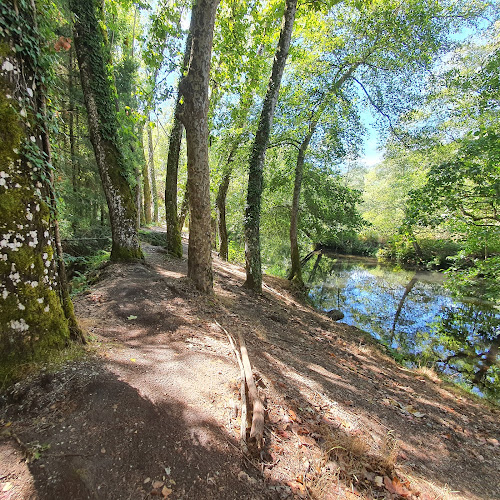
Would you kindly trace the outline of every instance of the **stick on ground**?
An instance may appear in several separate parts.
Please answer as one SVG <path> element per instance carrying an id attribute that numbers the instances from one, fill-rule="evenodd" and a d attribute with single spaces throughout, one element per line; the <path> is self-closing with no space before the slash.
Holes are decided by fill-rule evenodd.
<path id="1" fill-rule="evenodd" d="M 248 391 L 253 406 L 252 423 L 250 434 L 250 438 L 255 440 L 259 449 L 262 445 L 264 428 L 264 406 L 262 401 L 258 394 L 257 388 L 253 377 L 252 370 L 244 338 L 240 332 L 238 332 L 242 362 L 244 367 L 246 383 L 247 383 Z"/>

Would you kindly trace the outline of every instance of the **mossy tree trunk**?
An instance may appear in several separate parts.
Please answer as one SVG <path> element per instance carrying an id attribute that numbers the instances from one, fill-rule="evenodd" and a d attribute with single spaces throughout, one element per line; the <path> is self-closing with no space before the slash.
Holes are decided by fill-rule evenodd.
<path id="1" fill-rule="evenodd" d="M 193 6 L 190 29 L 192 37 L 191 52 L 187 74 L 180 82 L 179 93 L 184 99 L 180 116 L 186 130 L 188 165 L 188 183 L 190 218 L 188 261 L 188 277 L 194 281 L 196 287 L 205 292 L 212 292 L 213 286 L 211 243 L 210 176 L 208 158 L 208 113 L 209 101 L 208 90 L 215 14 L 220 0 L 197 0 Z"/>
<path id="2" fill-rule="evenodd" d="M 179 227 L 182 231 L 183 226 L 184 227 L 189 210 L 189 196 L 187 186 L 184 190 L 184 194 L 179 215 Z"/>
<path id="3" fill-rule="evenodd" d="M 286 0 L 283 23 L 267 91 L 264 101 L 249 163 L 249 170 L 247 200 L 244 223 L 245 231 L 245 257 L 246 277 L 245 286 L 259 293 L 262 291 L 262 279 L 260 245 L 260 222 L 261 202 L 263 187 L 263 170 L 266 150 L 268 143 L 281 82 L 290 45 L 297 4 L 297 0 Z"/>
<path id="4" fill-rule="evenodd" d="M 165 190 L 166 238 L 166 248 L 168 253 L 177 257 L 182 257 L 181 228 L 180 229 L 177 213 L 177 195 L 178 173 L 178 167 L 183 130 L 183 126 L 179 116 L 179 101 L 177 101 L 172 128 L 169 140 L 169 148 L 167 160 Z"/>
<path id="5" fill-rule="evenodd" d="M 116 106 L 116 93 L 106 64 L 109 59 L 109 51 L 99 24 L 99 14 L 102 10 L 98 0 L 70 0 L 70 6 L 75 18 L 73 27 L 76 52 L 80 71 L 80 76 L 88 118 L 90 135 L 109 211 L 112 234 L 112 246 L 111 259 L 124 261 L 143 258 L 139 243 L 137 231 L 137 208 L 131 188 L 126 178 L 134 174 L 131 167 L 127 165 L 118 136 L 118 124 Z"/>
<path id="6" fill-rule="evenodd" d="M 165 192 L 166 230 L 166 248 L 169 254 L 182 258 L 182 250 L 181 233 L 182 227 L 179 223 L 177 209 L 178 170 L 183 130 L 183 124 L 180 118 L 180 114 L 182 110 L 180 91 L 176 103 L 173 122 L 169 140 L 169 147 L 167 161 Z M 191 52 L 192 33 L 190 32 L 187 37 L 182 69 L 182 74 L 187 69 Z"/>
<path id="7" fill-rule="evenodd" d="M 25 0 L 8 0 L 0 6 L 0 140 L 0 368 L 2 380 L 22 363 L 43 358 L 48 350 L 63 347 L 70 339 L 70 329 L 61 297 L 54 234 L 54 217 L 46 200 L 50 199 L 49 172 L 51 168 L 44 153 L 43 137 L 46 130 L 38 92 L 43 87 L 38 63 L 40 55 L 36 17 L 32 3 Z"/>

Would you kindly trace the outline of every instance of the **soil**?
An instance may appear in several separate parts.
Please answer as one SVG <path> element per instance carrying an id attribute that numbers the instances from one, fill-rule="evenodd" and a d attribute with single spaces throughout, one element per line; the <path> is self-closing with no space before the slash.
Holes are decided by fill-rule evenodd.
<path id="1" fill-rule="evenodd" d="M 187 260 L 169 258 L 161 248 L 145 244 L 146 263 L 107 265 L 92 289 L 74 299 L 77 315 L 90 340 L 84 357 L 54 370 L 47 369 L 7 390 L 0 400 L 0 499 L 76 500 L 81 499 L 239 499 L 336 498 L 500 499 L 499 409 L 448 386 L 430 372 L 408 370 L 396 364 L 367 334 L 309 308 L 286 280 L 265 276 L 263 295 L 256 295 L 243 288 L 244 269 L 214 257 L 215 294 L 208 297 L 197 292 L 186 277 Z M 240 446 L 240 371 L 227 333 L 236 338 L 239 331 L 245 338 L 258 387 L 266 408 L 264 443 L 260 449 L 249 442 L 250 452 L 244 455 Z"/>

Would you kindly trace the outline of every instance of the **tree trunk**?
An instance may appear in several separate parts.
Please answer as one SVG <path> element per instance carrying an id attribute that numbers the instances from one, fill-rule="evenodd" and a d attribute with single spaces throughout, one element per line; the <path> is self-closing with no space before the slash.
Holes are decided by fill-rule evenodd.
<path id="1" fill-rule="evenodd" d="M 167 237 L 166 246 L 167 252 L 178 257 L 182 257 L 182 250 L 181 233 L 182 227 L 179 223 L 177 212 L 177 200 L 178 168 L 183 130 L 183 124 L 180 117 L 182 110 L 180 88 L 179 94 L 177 98 L 172 128 L 169 140 L 165 189 L 165 201 Z M 191 50 L 192 33 L 190 32 L 187 37 L 183 63 L 182 72 L 184 73 L 188 67 Z"/>
<path id="2" fill-rule="evenodd" d="M 152 221 L 152 202 L 151 189 L 149 165 L 151 161 L 150 155 L 153 154 L 149 150 L 149 162 L 144 161 L 142 164 L 143 196 L 144 218 L 146 225 L 150 225 Z M 143 126 L 140 133 L 140 140 L 141 150 L 144 151 L 143 137 L 144 133 L 144 126 Z M 150 128 L 148 125 L 148 129 Z"/>
<path id="3" fill-rule="evenodd" d="M 148 142 L 148 148 L 149 170 L 149 174 L 151 181 L 151 188 L 153 204 L 153 215 L 152 219 L 155 224 L 158 224 L 159 220 L 158 212 L 159 210 L 158 197 L 158 193 L 157 189 L 155 168 L 154 161 L 154 152 L 151 123 L 147 126 Z"/>
<path id="4" fill-rule="evenodd" d="M 228 260 L 228 238 L 226 222 L 226 200 L 232 169 L 227 169 L 219 185 L 216 201 L 219 235 L 220 242 L 219 249 L 219 254 L 220 258 L 226 261 Z"/>
<path id="5" fill-rule="evenodd" d="M 182 257 L 181 230 L 177 215 L 177 190 L 178 166 L 183 129 L 183 125 L 178 116 L 177 106 L 174 116 L 174 120 L 169 140 L 169 148 L 167 160 L 167 165 L 165 189 L 165 210 L 167 234 L 166 237 L 166 248 L 168 253 L 177 257 Z"/>
<path id="6" fill-rule="evenodd" d="M 70 158 L 72 169 L 72 186 L 74 194 L 78 192 L 79 166 L 76 157 L 76 144 L 74 130 L 74 125 L 75 119 L 74 115 L 76 106 L 74 96 L 74 48 L 72 47 L 69 51 L 68 85 L 69 103 L 69 130 L 70 152 Z"/>
<path id="7" fill-rule="evenodd" d="M 42 148 L 48 168 L 46 168 L 45 174 L 49 180 L 48 185 L 52 224 L 55 253 L 55 258 L 59 279 L 58 288 L 64 313 L 68 321 L 68 325 L 70 332 L 70 336 L 73 340 L 85 343 L 85 339 L 83 333 L 78 324 L 69 292 L 69 288 L 64 258 L 58 221 L 58 215 L 55 188 L 55 180 L 54 169 L 49 167 L 52 165 L 52 155 L 47 124 L 47 115 L 46 96 L 40 94 L 38 97 L 38 108 L 43 121 L 41 128 Z"/>
<path id="8" fill-rule="evenodd" d="M 111 259 L 124 261 L 143 258 L 137 234 L 137 210 L 133 194 L 127 179 L 127 175 L 134 175 L 127 166 L 126 160 L 119 145 L 118 134 L 118 126 L 114 95 L 107 70 L 106 57 L 107 50 L 96 14 L 97 2 L 90 0 L 70 0 L 70 8 L 75 16 L 74 29 L 75 47 L 79 65 L 81 82 L 88 116 L 89 131 L 109 211 L 112 234 L 112 246 Z"/>
<path id="9" fill-rule="evenodd" d="M 181 208 L 179 216 L 179 227 L 181 231 L 184 226 L 187 215 L 189 211 L 189 196 L 188 192 L 187 187 L 187 185 L 184 191 L 184 197 L 181 206 Z"/>
<path id="10" fill-rule="evenodd" d="M 323 256 L 323 254 L 321 251 L 317 256 L 316 260 L 313 266 L 313 268 L 309 277 L 309 282 L 313 282 L 317 273 L 318 268 Z"/>
<path id="11" fill-rule="evenodd" d="M 301 266 L 301 262 L 298 245 L 298 219 L 300 195 L 305 159 L 305 155 L 311 139 L 316 129 L 317 120 L 311 126 L 299 149 L 296 164 L 295 172 L 294 187 L 290 217 L 290 229 L 291 261 L 292 267 L 288 279 L 290 280 L 295 279 L 299 285 L 303 285 Z"/>
<path id="12" fill-rule="evenodd" d="M 301 270 L 301 265 L 297 238 L 298 224 L 298 216 L 301 186 L 303 175 L 303 169 L 305 161 L 305 156 L 311 140 L 316 130 L 319 121 L 328 104 L 331 97 L 337 94 L 348 78 L 350 78 L 360 63 L 358 62 L 351 65 L 347 71 L 333 84 L 329 92 L 324 95 L 316 112 L 312 114 L 309 129 L 299 148 L 296 165 L 295 174 L 294 187 L 290 220 L 291 261 L 292 267 L 288 279 L 292 280 L 295 278 L 299 285 L 303 285 Z"/>
<path id="13" fill-rule="evenodd" d="M 248 190 L 244 224 L 245 228 L 245 247 L 246 277 L 245 286 L 259 293 L 262 291 L 262 279 L 260 245 L 260 222 L 261 200 L 263 188 L 263 170 L 266 150 L 270 134 L 275 108 L 277 102 L 281 80 L 289 50 L 297 3 L 297 0 L 286 0 L 283 23 L 267 91 L 260 117 L 259 123 L 252 149 L 249 165 Z"/>
<path id="14" fill-rule="evenodd" d="M 0 282 L 0 380 L 8 379 L 14 370 L 26 362 L 43 358 L 50 349 L 63 347 L 71 336 L 62 300 L 58 292 L 60 280 L 57 265 L 57 253 L 53 237 L 53 216 L 46 200 L 50 192 L 47 174 L 50 169 L 45 156 L 42 139 L 45 129 L 38 93 L 43 86 L 40 76 L 34 69 L 40 67 L 37 60 L 39 43 L 34 6 L 27 6 L 27 2 L 7 1 L 3 3 L 0 37 L 0 124 Z M 6 27 L 11 28 L 8 37 Z"/>
<path id="15" fill-rule="evenodd" d="M 199 290 L 211 293 L 213 286 L 211 243 L 210 176 L 208 158 L 208 110 L 209 100 L 208 93 L 210 65 L 215 15 L 219 0 L 197 0 L 193 7 L 190 30 L 192 38 L 190 62 L 188 72 L 179 84 L 179 93 L 184 99 L 180 116 L 186 130 L 188 182 L 190 222 L 188 258 L 188 276 Z"/>

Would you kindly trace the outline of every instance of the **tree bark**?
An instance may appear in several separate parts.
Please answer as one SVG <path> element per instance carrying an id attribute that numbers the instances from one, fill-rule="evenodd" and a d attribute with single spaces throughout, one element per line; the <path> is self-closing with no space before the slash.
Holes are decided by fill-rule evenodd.
<path id="1" fill-rule="evenodd" d="M 74 96 L 74 48 L 72 47 L 69 51 L 68 85 L 69 103 L 69 131 L 70 153 L 70 158 L 72 169 L 72 184 L 73 192 L 77 193 L 78 189 L 79 167 L 76 156 L 76 143 L 74 131 L 74 124 L 75 120 L 74 118 L 76 107 Z"/>
<path id="2" fill-rule="evenodd" d="M 106 46 L 96 13 L 99 9 L 98 2 L 93 0 L 70 0 L 70 7 L 75 16 L 74 33 L 75 47 L 79 65 L 81 82 L 88 116 L 89 131 L 109 211 L 112 235 L 112 246 L 111 259 L 123 261 L 144 258 L 139 243 L 137 231 L 137 210 L 132 191 L 126 176 L 135 174 L 127 168 L 126 160 L 119 143 L 117 118 L 114 94 L 108 75 L 106 61 Z"/>
<path id="3" fill-rule="evenodd" d="M 182 257 L 182 250 L 181 233 L 182 227 L 179 223 L 177 212 L 178 169 L 183 130 L 183 124 L 180 116 L 182 109 L 180 88 L 174 112 L 174 119 L 169 140 L 169 148 L 168 152 L 165 191 L 166 229 L 167 227 L 166 244 L 167 252 L 178 257 Z M 187 37 L 182 69 L 183 74 L 188 67 L 191 54 L 192 36 L 191 31 Z"/>
<path id="4" fill-rule="evenodd" d="M 298 244 L 298 218 L 300 195 L 305 160 L 305 156 L 311 140 L 317 128 L 318 123 L 329 102 L 330 98 L 336 95 L 347 79 L 349 79 L 361 62 L 356 62 L 350 66 L 348 70 L 336 81 L 332 85 L 330 91 L 324 95 L 317 110 L 312 113 L 308 131 L 303 140 L 299 148 L 296 165 L 295 174 L 294 187 L 290 220 L 290 229 L 291 261 L 292 267 L 288 279 L 291 280 L 295 278 L 299 285 L 303 285 L 301 266 Z"/>
<path id="5" fill-rule="evenodd" d="M 179 223 L 177 213 L 177 195 L 178 173 L 178 167 L 182 137 L 183 129 L 183 125 L 179 118 L 179 112 L 177 106 L 180 106 L 179 100 L 174 114 L 174 120 L 169 140 L 169 148 L 167 160 L 167 165 L 165 189 L 165 204 L 166 226 L 167 230 L 166 239 L 166 248 L 168 253 L 177 257 L 182 257 L 181 229 Z"/>
<path id="6" fill-rule="evenodd" d="M 46 99 L 45 95 L 40 94 L 38 97 L 38 104 L 39 112 L 42 118 L 41 134 L 42 142 L 42 150 L 45 156 L 47 167 L 45 173 L 48 180 L 48 186 L 51 213 L 53 237 L 55 250 L 55 258 L 59 280 L 58 288 L 64 313 L 68 321 L 68 325 L 71 339 L 80 342 L 85 343 L 84 335 L 78 324 L 74 311 L 73 304 L 70 297 L 69 288 L 59 227 L 58 220 L 58 214 L 55 187 L 55 182 L 54 169 L 51 168 L 52 162 L 52 155 L 47 124 L 47 112 Z"/>
<path id="7" fill-rule="evenodd" d="M 189 211 L 189 195 L 187 187 L 187 185 L 184 191 L 184 197 L 181 206 L 179 217 L 179 227 L 181 231 L 184 226 L 187 215 Z"/>
<path id="8" fill-rule="evenodd" d="M 151 181 L 151 187 L 153 206 L 153 214 L 152 219 L 155 224 L 157 224 L 159 220 L 158 212 L 159 210 L 158 198 L 158 194 L 156 180 L 156 175 L 154 161 L 154 150 L 151 124 L 149 124 L 147 128 L 148 140 L 148 150 L 149 170 L 149 174 Z"/>
<path id="9" fill-rule="evenodd" d="M 190 32 L 192 36 L 191 51 L 188 72 L 179 84 L 179 93 L 184 99 L 180 116 L 186 131 L 189 205 L 190 213 L 190 223 L 188 257 L 188 276 L 199 290 L 207 293 L 213 291 L 213 281 L 211 243 L 210 176 L 208 158 L 208 114 L 209 98 L 208 93 L 211 55 L 215 14 L 220 0 L 197 0 L 193 7 L 191 18 Z"/>
<path id="10" fill-rule="evenodd" d="M 226 199 L 229 186 L 232 169 L 228 168 L 226 171 L 219 185 L 216 203 L 218 222 L 220 244 L 219 245 L 219 257 L 227 262 L 228 258 L 228 237 L 226 221 Z"/>
<path id="11" fill-rule="evenodd" d="M 249 166 L 247 201 L 244 224 L 245 228 L 245 245 L 246 277 L 245 286 L 259 293 L 262 291 L 262 279 L 260 245 L 260 222 L 261 202 L 263 187 L 263 170 L 266 150 L 269 139 L 275 108 L 278 98 L 279 90 L 290 45 L 297 4 L 297 0 L 286 0 L 283 22 L 278 45 L 274 60 L 270 79 L 250 157 Z"/>
<path id="12" fill-rule="evenodd" d="M 57 253 L 53 237 L 53 215 L 46 200 L 50 192 L 46 173 L 51 169 L 44 154 L 43 135 L 46 128 L 38 94 L 43 87 L 41 76 L 38 72 L 39 42 L 34 4 L 9 0 L 2 4 L 0 39 L 0 148 L 0 376 L 4 381 L 24 363 L 44 358 L 48 350 L 64 347 L 71 336 L 62 300 L 58 293 L 60 280 L 57 263 Z"/>
<path id="13" fill-rule="evenodd" d="M 148 162 L 144 161 L 142 164 L 143 195 L 144 219 L 146 224 L 150 225 L 152 221 L 152 210 L 151 212 L 152 204 L 151 188 L 150 177 L 150 171 L 149 167 L 151 162 L 151 156 L 152 152 L 148 151 L 149 153 L 148 158 Z M 144 132 L 144 126 L 140 133 L 140 143 L 143 152 L 144 150 L 143 138 Z M 148 126 L 148 132 L 151 127 Z"/>
<path id="14" fill-rule="evenodd" d="M 301 266 L 301 262 L 298 245 L 298 220 L 300 196 L 304 165 L 305 161 L 305 155 L 311 139 L 316 129 L 317 121 L 311 125 L 307 134 L 300 146 L 297 158 L 295 172 L 294 187 L 292 201 L 292 206 L 290 216 L 290 229 L 291 261 L 292 267 L 288 279 L 290 280 L 295 279 L 299 285 L 303 285 Z"/>
<path id="15" fill-rule="evenodd" d="M 406 286 L 402 296 L 399 302 L 397 310 L 395 314 L 391 331 L 391 341 L 394 339 L 395 329 L 405 301 L 407 297 L 415 285 L 419 280 L 414 276 L 408 283 Z"/>

